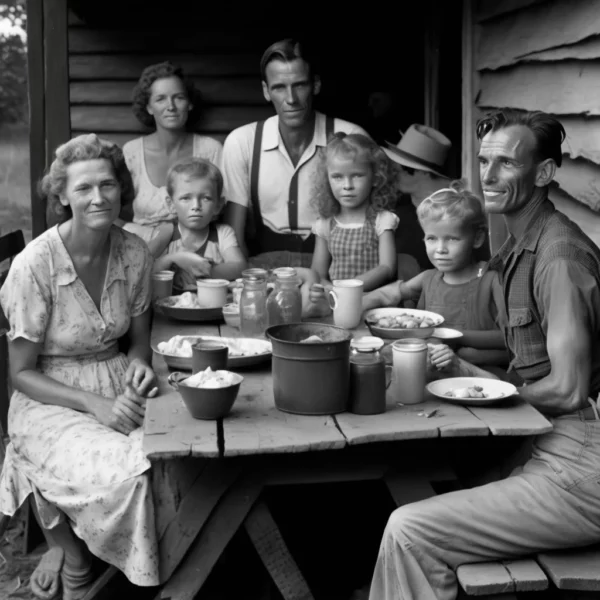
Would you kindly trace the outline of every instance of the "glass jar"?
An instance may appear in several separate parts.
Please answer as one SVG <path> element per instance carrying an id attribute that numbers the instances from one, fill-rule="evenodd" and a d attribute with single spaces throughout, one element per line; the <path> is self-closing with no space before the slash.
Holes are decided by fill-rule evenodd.
<path id="1" fill-rule="evenodd" d="M 240 298 L 239 310 L 240 318 L 240 327 L 242 335 L 246 337 L 263 337 L 267 324 L 267 311 L 266 307 L 267 291 L 267 271 L 263 269 L 248 269 L 242 272 L 243 286 Z"/>
<path id="2" fill-rule="evenodd" d="M 385 343 L 381 338 L 366 336 L 351 341 L 350 371 L 350 390 L 349 409 L 352 413 L 364 415 L 371 415 L 383 413 L 386 409 L 386 372 L 385 361 L 379 352 Z"/>
<path id="3" fill-rule="evenodd" d="M 299 285 L 299 280 L 296 270 L 292 268 L 284 267 L 273 270 L 276 277 L 275 286 L 273 290 L 269 295 L 267 301 L 267 308 L 268 326 L 292 323 L 301 321 L 302 305 L 302 300 Z"/>

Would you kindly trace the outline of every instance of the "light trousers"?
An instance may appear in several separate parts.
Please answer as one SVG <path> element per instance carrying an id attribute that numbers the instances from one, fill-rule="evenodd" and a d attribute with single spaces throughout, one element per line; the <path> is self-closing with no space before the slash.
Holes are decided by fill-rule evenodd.
<path id="1" fill-rule="evenodd" d="M 475 488 L 445 494 L 398 508 L 390 517 L 383 536 L 371 586 L 369 600 L 451 600 L 457 597 L 458 586 L 455 571 L 461 564 L 522 557 L 539 551 L 588 545 L 600 541 L 600 421 L 587 421 L 578 413 L 553 419 L 554 430 L 536 438 L 530 459 L 519 473 L 500 481 Z"/>

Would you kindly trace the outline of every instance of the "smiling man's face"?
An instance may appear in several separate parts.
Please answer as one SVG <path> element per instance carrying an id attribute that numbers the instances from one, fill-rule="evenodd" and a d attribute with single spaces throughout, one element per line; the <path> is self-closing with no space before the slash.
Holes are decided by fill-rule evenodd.
<path id="1" fill-rule="evenodd" d="M 531 198 L 535 190 L 539 164 L 536 149 L 536 140 L 532 130 L 519 124 L 488 132 L 482 139 L 478 157 L 479 161 L 481 183 L 484 195 L 486 211 L 490 213 L 509 214 L 521 210 Z"/>
<path id="2" fill-rule="evenodd" d="M 316 78 L 312 78 L 309 65 L 302 59 L 295 59 L 288 62 L 281 60 L 273 60 L 266 66 L 265 73 L 266 81 L 262 82 L 264 96 L 266 100 L 272 102 L 281 123 L 290 128 L 300 127 L 312 118 L 313 112 L 312 106 L 314 97 L 320 90 L 320 81 Z"/>

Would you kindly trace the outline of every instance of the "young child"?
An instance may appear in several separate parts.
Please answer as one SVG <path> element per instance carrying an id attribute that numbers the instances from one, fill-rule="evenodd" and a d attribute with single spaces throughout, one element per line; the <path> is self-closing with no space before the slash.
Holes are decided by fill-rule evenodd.
<path id="1" fill-rule="evenodd" d="M 228 225 L 215 222 L 225 202 L 223 195 L 223 178 L 219 169 L 210 161 L 199 158 L 190 158 L 172 165 L 167 176 L 167 191 L 176 211 L 178 222 L 171 240 L 163 254 L 155 262 L 153 271 L 175 270 L 173 288 L 185 291 L 195 291 L 197 278 L 219 278 L 233 280 L 237 278 L 248 265 L 239 245 L 234 230 Z"/>
<path id="2" fill-rule="evenodd" d="M 365 292 L 377 288 L 396 277 L 397 261 L 394 232 L 398 225 L 398 217 L 386 209 L 393 200 L 392 190 L 386 178 L 388 160 L 384 152 L 375 142 L 361 134 L 336 133 L 327 145 L 318 185 L 313 201 L 320 215 L 313 228 L 316 238 L 311 268 L 320 276 L 321 284 L 327 287 L 335 279 L 359 279 L 363 281 Z"/>
<path id="3" fill-rule="evenodd" d="M 368 309 L 383 306 L 397 305 L 407 299 L 418 300 L 417 308 L 441 314 L 445 318 L 444 327 L 455 328 L 463 333 L 457 355 L 475 365 L 506 367 L 509 363 L 503 335 L 497 325 L 498 315 L 503 306 L 502 289 L 497 273 L 488 269 L 485 261 L 478 262 L 474 257 L 474 252 L 483 245 L 486 239 L 486 223 L 481 203 L 477 197 L 465 188 L 462 181 L 453 181 L 449 188 L 441 189 L 424 200 L 417 208 L 417 216 L 425 234 L 424 238 L 427 254 L 435 269 L 426 270 L 407 282 L 398 281 L 365 295 L 363 299 L 363 308 Z M 454 354 L 446 345 L 431 348 L 430 357 L 433 365 L 440 369 L 447 367 L 452 361 Z"/>

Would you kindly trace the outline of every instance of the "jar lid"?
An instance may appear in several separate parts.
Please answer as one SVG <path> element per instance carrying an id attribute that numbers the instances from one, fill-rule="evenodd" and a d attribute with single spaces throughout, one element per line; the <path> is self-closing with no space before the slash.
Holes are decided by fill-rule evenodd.
<path id="1" fill-rule="evenodd" d="M 273 270 L 273 274 L 278 278 L 290 278 L 298 276 L 295 268 L 289 267 L 280 267 Z"/>
<path id="2" fill-rule="evenodd" d="M 257 280 L 266 279 L 268 275 L 267 271 L 265 269 L 255 268 L 251 268 L 243 271 L 242 276 L 244 280 Z"/>
<path id="3" fill-rule="evenodd" d="M 351 342 L 351 348 L 352 348 L 359 352 L 370 352 L 379 350 L 383 347 L 384 343 L 382 339 L 378 337 L 372 336 L 361 336 L 363 337 L 352 339 Z"/>
<path id="4" fill-rule="evenodd" d="M 421 351 L 427 348 L 427 343 L 423 339 L 417 338 L 403 338 L 395 341 L 392 345 L 392 349 L 395 350 L 405 352 L 414 352 Z"/>

